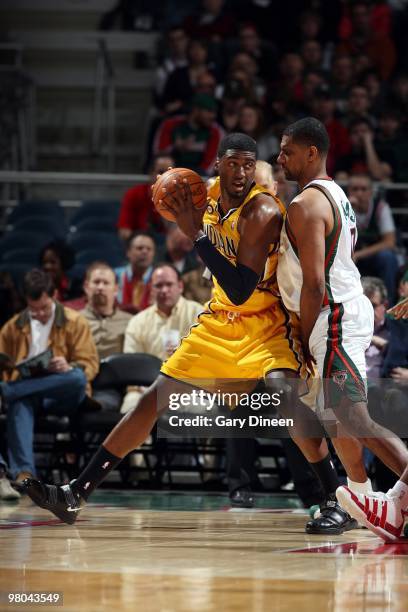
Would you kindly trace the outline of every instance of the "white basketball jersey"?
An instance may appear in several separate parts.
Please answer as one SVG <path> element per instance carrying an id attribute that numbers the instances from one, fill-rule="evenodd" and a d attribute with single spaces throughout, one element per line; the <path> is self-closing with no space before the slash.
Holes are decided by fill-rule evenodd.
<path id="1" fill-rule="evenodd" d="M 332 207 L 334 218 L 334 224 L 332 232 L 326 237 L 325 254 L 325 283 L 326 287 L 323 306 L 338 303 L 343 303 L 360 295 L 363 291 L 358 270 L 352 259 L 352 254 L 357 238 L 356 216 L 348 199 L 341 187 L 331 180 L 317 179 L 307 184 L 304 189 L 311 188 L 320 190 L 328 199 Z M 288 217 L 286 217 L 281 233 L 277 275 L 278 284 L 283 301 L 288 310 L 300 313 L 300 297 L 303 280 L 303 276 L 289 222 Z"/>

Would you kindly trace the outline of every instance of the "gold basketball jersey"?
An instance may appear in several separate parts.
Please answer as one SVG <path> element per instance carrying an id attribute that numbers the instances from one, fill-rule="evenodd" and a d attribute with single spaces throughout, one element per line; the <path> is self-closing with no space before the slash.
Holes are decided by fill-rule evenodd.
<path id="1" fill-rule="evenodd" d="M 254 183 L 245 199 L 239 207 L 230 210 L 223 216 L 219 201 L 220 197 L 220 187 L 218 177 L 208 189 L 207 208 L 203 218 L 203 229 L 211 242 L 223 256 L 227 258 L 231 263 L 236 264 L 240 236 L 238 227 L 240 217 L 244 208 L 252 198 L 261 193 L 265 193 L 271 196 L 278 205 L 283 216 L 285 212 L 285 208 L 282 202 L 263 187 Z M 233 304 L 229 299 L 213 275 L 214 288 L 213 297 L 209 303 L 209 308 L 214 311 L 219 310 L 235 311 L 244 314 L 256 313 L 268 309 L 279 300 L 279 294 L 276 277 L 279 242 L 270 244 L 268 257 L 260 281 L 253 293 L 245 303 L 239 306 Z"/>

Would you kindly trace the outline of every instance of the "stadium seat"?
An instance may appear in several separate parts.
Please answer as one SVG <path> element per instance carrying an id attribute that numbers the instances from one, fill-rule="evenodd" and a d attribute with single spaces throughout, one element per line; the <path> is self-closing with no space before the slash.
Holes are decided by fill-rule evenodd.
<path id="1" fill-rule="evenodd" d="M 50 236 L 43 232 L 17 231 L 9 231 L 0 240 L 0 257 L 5 253 L 13 249 L 26 248 L 36 249 L 38 251 L 46 244 L 50 241 Z"/>
<path id="2" fill-rule="evenodd" d="M 68 242 L 75 251 L 78 252 L 90 249 L 101 249 L 102 251 L 106 249 L 114 249 L 120 252 L 123 252 L 123 245 L 118 236 L 115 234 L 104 232 L 79 232 L 69 235 Z"/>
<path id="3" fill-rule="evenodd" d="M 29 216 L 45 216 L 48 218 L 56 218 L 63 222 L 65 221 L 64 209 L 62 208 L 57 200 L 47 201 L 31 200 L 33 201 L 21 201 L 16 207 L 12 209 L 7 218 L 7 224 L 14 225 L 16 222 Z"/>
<path id="4" fill-rule="evenodd" d="M 102 200 L 91 200 L 89 201 L 84 201 L 81 206 L 73 216 L 70 223 L 71 227 L 77 227 L 80 222 L 88 218 L 104 218 L 110 219 L 114 222 L 118 218 L 120 207 L 120 201 Z"/>
<path id="5" fill-rule="evenodd" d="M 13 231 L 30 231 L 48 233 L 50 242 L 54 238 L 64 238 L 66 234 L 67 230 L 65 223 L 63 220 L 57 218 L 40 215 L 36 216 L 27 216 L 16 221 L 13 225 Z"/>
<path id="6" fill-rule="evenodd" d="M 85 267 L 96 261 L 104 261 L 114 268 L 120 267 L 126 263 L 126 259 L 123 254 L 115 249 L 105 248 L 101 248 L 97 249 L 88 249 L 76 252 L 76 263 Z"/>
<path id="7" fill-rule="evenodd" d="M 95 217 L 91 216 L 79 221 L 75 228 L 77 232 L 94 231 L 111 232 L 116 234 L 117 228 L 114 220 L 109 217 Z"/>
<path id="8" fill-rule="evenodd" d="M 38 265 L 38 259 L 39 253 L 38 249 L 28 248 L 23 247 L 19 248 L 11 249 L 3 253 L 1 260 L 2 263 L 11 262 L 9 263 L 23 264 L 27 264 L 33 267 Z"/>
<path id="9" fill-rule="evenodd" d="M 14 263 L 9 262 L 5 263 L 0 263 L 0 272 L 8 272 L 11 276 L 17 289 L 20 290 L 21 288 L 23 279 L 26 272 L 30 270 L 33 266 L 31 264 L 19 263 Z"/>

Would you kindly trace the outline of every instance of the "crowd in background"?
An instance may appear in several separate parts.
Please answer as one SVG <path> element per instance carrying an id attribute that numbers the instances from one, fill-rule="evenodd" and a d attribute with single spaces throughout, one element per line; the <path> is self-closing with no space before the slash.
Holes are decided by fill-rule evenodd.
<path id="1" fill-rule="evenodd" d="M 83 279 L 71 275 L 76 253 L 62 240 L 53 240 L 39 251 L 37 266 L 53 280 L 50 286 L 38 272 L 21 294 L 5 274 L 0 287 L 2 325 L 17 313 L 37 312 L 29 305 L 44 296 L 47 309 L 57 302 L 80 315 L 66 315 L 73 325 L 89 324 L 92 336 L 90 376 L 81 377 L 74 366 L 70 377 L 76 380 L 79 405 L 91 392 L 89 384 L 97 371 L 94 361 L 116 352 L 149 352 L 164 360 L 174 349 L 211 294 L 211 282 L 203 275 L 204 267 L 193 251 L 191 241 L 177 228 L 162 219 L 152 205 L 151 186 L 157 175 L 171 166 L 190 167 L 206 177 L 213 176 L 218 145 L 224 133 L 241 130 L 257 140 L 259 159 L 269 162 L 274 188 L 287 206 L 297 189 L 286 181 L 276 162 L 282 130 L 288 123 L 311 114 L 325 123 L 331 142 L 327 172 L 339 181 L 347 181 L 348 196 L 356 213 L 360 238 L 353 258 L 366 279 L 363 286 L 375 309 L 375 335 L 367 356 L 370 378 L 388 377 L 408 381 L 408 347 L 404 321 L 397 325 L 385 315 L 387 306 L 408 295 L 408 273 L 403 242 L 389 206 L 405 206 L 408 192 L 396 191 L 389 202 L 373 182 L 408 182 L 408 47 L 405 42 L 408 3 L 402 0 L 369 2 L 340 0 L 329 2 L 291 0 L 278 4 L 268 0 L 180 2 L 136 2 L 122 0 L 102 21 L 99 27 L 146 31 L 160 28 L 164 33 L 160 45 L 146 153 L 146 166 L 151 182 L 133 187 L 122 194 L 116 229 L 124 245 L 124 265 L 115 269 L 102 261 L 90 265 Z M 32 422 L 28 418 L 20 425 L 22 398 L 7 398 L 14 419 L 9 438 L 14 479 L 35 471 L 34 460 L 21 451 L 18 432 L 32 438 Z M 127 411 L 142 389 L 129 389 L 127 397 L 106 394 L 99 398 L 101 408 Z M 8 353 L 10 322 L 1 330 L 2 351 Z M 66 348 L 65 363 L 71 362 Z M 53 306 L 52 325 L 56 322 Z"/>

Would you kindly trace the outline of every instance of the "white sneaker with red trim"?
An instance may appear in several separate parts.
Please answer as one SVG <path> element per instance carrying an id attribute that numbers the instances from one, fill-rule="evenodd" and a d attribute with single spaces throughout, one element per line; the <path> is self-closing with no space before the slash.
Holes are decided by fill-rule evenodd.
<path id="1" fill-rule="evenodd" d="M 352 492 L 347 486 L 340 486 L 336 492 L 336 496 L 339 503 L 350 515 L 356 519 L 363 525 L 387 542 L 392 542 L 397 540 L 403 536 L 403 532 L 405 517 L 408 513 L 404 511 L 398 498 L 390 493 L 372 492 L 365 494 Z"/>

